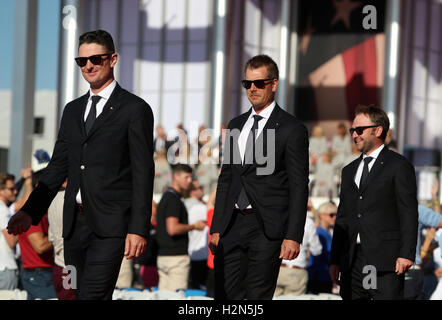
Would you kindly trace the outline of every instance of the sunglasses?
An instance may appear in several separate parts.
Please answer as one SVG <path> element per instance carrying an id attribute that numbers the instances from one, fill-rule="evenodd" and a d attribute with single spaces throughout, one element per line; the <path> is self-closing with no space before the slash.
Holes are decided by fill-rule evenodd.
<path id="1" fill-rule="evenodd" d="M 94 55 L 87 57 L 78 57 L 74 59 L 79 67 L 83 67 L 86 66 L 88 60 L 94 65 L 98 65 L 102 64 L 103 60 L 112 55 L 114 53 L 105 53 L 107 54 L 102 54 Z"/>
<path id="2" fill-rule="evenodd" d="M 331 213 L 328 215 L 332 218 L 337 216 L 337 213 Z"/>
<path id="3" fill-rule="evenodd" d="M 250 80 L 243 80 L 241 81 L 244 88 L 246 89 L 250 89 L 252 84 L 253 83 L 256 88 L 261 89 L 265 88 L 265 86 L 269 83 L 271 83 L 267 81 L 271 81 L 275 78 L 268 78 L 270 79 L 266 79 Z"/>
<path id="4" fill-rule="evenodd" d="M 18 189 L 15 187 L 8 188 L 6 187 L 3 189 L 10 190 L 12 192 L 16 190 Z"/>
<path id="5" fill-rule="evenodd" d="M 358 135 L 362 135 L 365 129 L 370 128 L 378 127 L 378 125 L 373 125 L 369 126 L 361 126 L 353 128 L 351 128 L 349 129 L 350 135 L 353 135 L 354 132 L 358 133 L 356 134 Z"/>

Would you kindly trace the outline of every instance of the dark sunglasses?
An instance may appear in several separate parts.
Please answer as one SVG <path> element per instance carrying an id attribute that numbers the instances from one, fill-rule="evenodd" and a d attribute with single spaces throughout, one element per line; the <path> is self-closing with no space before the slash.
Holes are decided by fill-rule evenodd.
<path id="1" fill-rule="evenodd" d="M 337 213 L 331 213 L 328 215 L 332 218 L 337 216 Z"/>
<path id="2" fill-rule="evenodd" d="M 265 88 L 265 87 L 269 82 L 267 81 L 271 81 L 275 78 L 268 78 L 270 79 L 266 79 L 250 80 L 243 80 L 241 81 L 244 88 L 246 89 L 250 89 L 253 82 L 256 88 L 261 89 Z"/>
<path id="3" fill-rule="evenodd" d="M 112 55 L 114 53 L 105 53 L 107 54 L 103 54 L 93 55 L 89 57 L 78 57 L 74 59 L 79 67 L 84 67 L 87 63 L 88 60 L 90 60 L 92 64 L 97 65 L 103 64 L 101 63 L 106 59 L 102 57 L 106 57 L 106 58 Z"/>
<path id="4" fill-rule="evenodd" d="M 361 126 L 353 128 L 351 128 L 349 129 L 350 135 L 353 135 L 354 132 L 356 132 L 358 136 L 359 135 L 363 135 L 361 134 L 363 133 L 365 129 L 370 128 L 378 127 L 378 125 L 373 125 L 369 126 Z"/>
<path id="5" fill-rule="evenodd" d="M 12 192 L 16 190 L 18 189 L 15 187 L 7 188 L 6 186 L 4 189 L 10 190 Z"/>

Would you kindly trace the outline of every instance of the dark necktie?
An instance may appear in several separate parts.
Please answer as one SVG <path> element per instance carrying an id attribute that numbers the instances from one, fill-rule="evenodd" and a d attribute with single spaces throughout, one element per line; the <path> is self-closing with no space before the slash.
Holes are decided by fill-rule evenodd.
<path id="1" fill-rule="evenodd" d="M 369 170 L 368 166 L 369 164 L 373 159 L 373 157 L 367 157 L 363 159 L 364 163 L 363 169 L 362 173 L 361 178 L 359 185 L 359 189 L 361 189 L 366 182 L 367 178 L 369 174 Z"/>
<path id="2" fill-rule="evenodd" d="M 258 123 L 263 117 L 258 115 L 254 115 L 254 122 L 251 130 L 248 136 L 245 150 L 244 155 L 244 165 L 249 163 L 251 162 L 247 160 L 253 157 L 254 159 L 255 145 L 255 133 L 258 128 Z M 243 186 L 237 200 L 237 204 L 240 210 L 243 210 L 247 208 L 250 203 L 244 188 Z"/>
<path id="3" fill-rule="evenodd" d="M 86 134 L 89 134 L 90 129 L 91 129 L 96 118 L 96 106 L 98 102 L 101 98 L 100 96 L 95 95 L 91 97 L 92 101 L 91 107 L 85 123 L 85 126 Z"/>

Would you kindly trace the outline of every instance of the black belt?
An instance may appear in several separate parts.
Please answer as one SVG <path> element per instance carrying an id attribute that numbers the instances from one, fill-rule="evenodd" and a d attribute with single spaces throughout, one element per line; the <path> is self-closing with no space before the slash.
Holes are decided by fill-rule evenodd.
<path id="1" fill-rule="evenodd" d="M 40 271 L 48 271 L 52 270 L 52 267 L 38 267 L 34 268 L 23 268 L 24 270 L 29 272 Z"/>

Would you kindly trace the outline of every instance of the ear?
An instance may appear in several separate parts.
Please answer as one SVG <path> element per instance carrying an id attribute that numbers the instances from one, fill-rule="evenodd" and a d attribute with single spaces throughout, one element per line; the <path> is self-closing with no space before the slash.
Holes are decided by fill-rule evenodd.
<path id="1" fill-rule="evenodd" d="M 375 136 L 378 138 L 380 138 L 383 132 L 383 128 L 382 126 L 378 126 L 375 131 Z"/>
<path id="2" fill-rule="evenodd" d="M 118 55 L 117 53 L 113 53 L 110 59 L 111 59 L 110 62 L 111 62 L 110 65 L 112 69 L 116 64 L 118 60 Z"/>
<path id="3" fill-rule="evenodd" d="M 276 92 L 278 85 L 279 81 L 278 83 L 278 79 L 274 79 L 273 81 L 272 88 L 272 92 Z"/>

